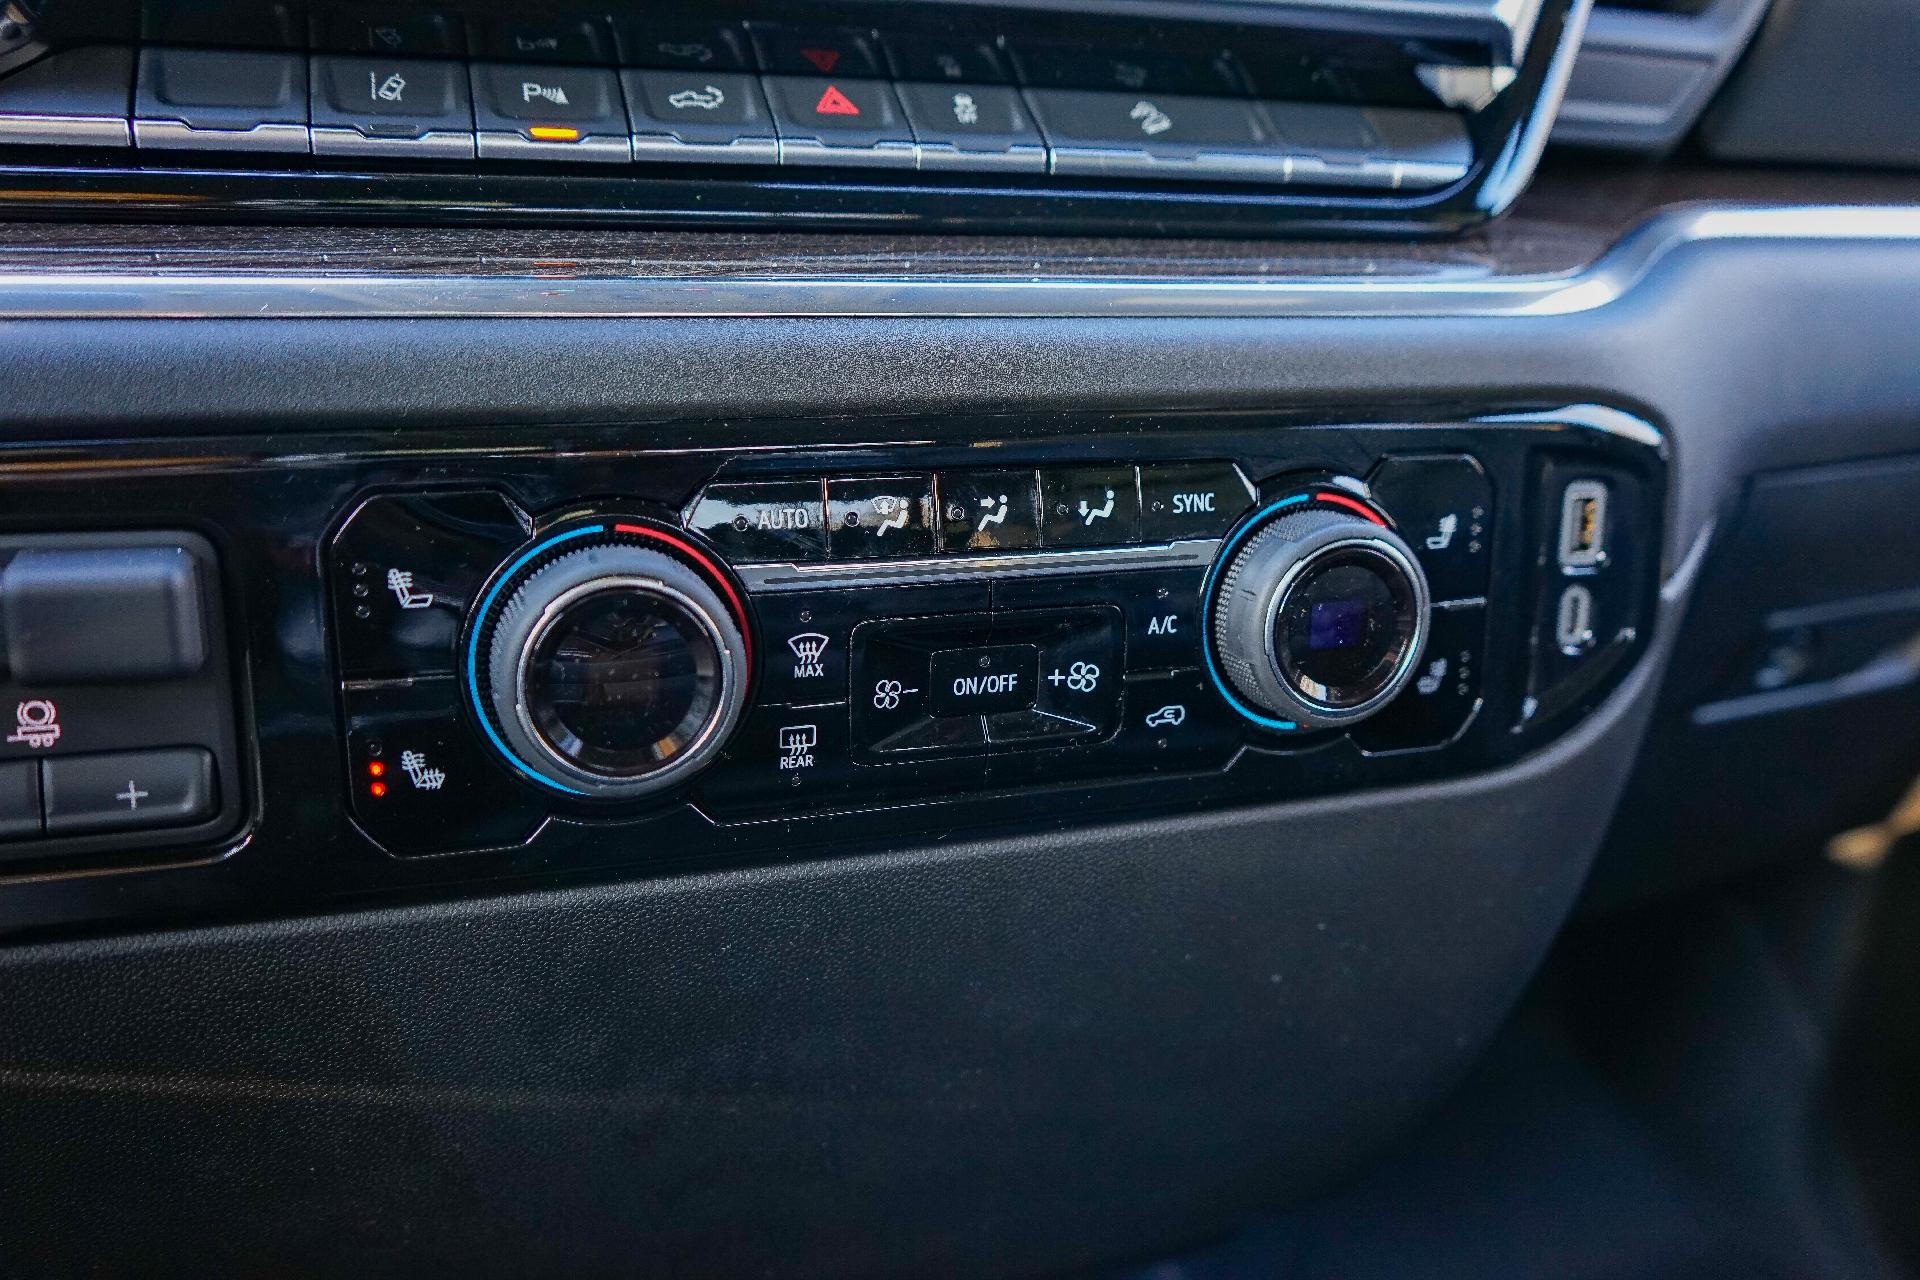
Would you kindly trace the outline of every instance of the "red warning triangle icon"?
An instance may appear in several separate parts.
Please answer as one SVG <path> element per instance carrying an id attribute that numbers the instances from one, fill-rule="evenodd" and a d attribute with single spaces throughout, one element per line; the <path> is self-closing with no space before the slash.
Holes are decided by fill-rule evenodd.
<path id="1" fill-rule="evenodd" d="M 828 48 L 802 47 L 798 52 L 822 74 L 829 74 L 835 68 L 841 55 L 839 50 Z"/>
<path id="2" fill-rule="evenodd" d="M 835 86 L 829 84 L 817 102 L 815 109 L 816 114 L 830 115 L 857 116 L 861 114 L 859 107 Z"/>

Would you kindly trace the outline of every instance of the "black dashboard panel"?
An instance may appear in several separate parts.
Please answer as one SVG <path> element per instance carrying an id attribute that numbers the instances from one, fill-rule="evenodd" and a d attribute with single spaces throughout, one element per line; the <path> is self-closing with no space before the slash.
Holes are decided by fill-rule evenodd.
<path id="1" fill-rule="evenodd" d="M 221 604 L 257 762 L 222 751 L 226 792 L 298 800 L 260 805 L 221 842 L 153 829 L 138 857 L 21 838 L 2 843 L 14 930 L 117 916 L 312 905 L 343 894 L 647 863 L 655 869 L 845 852 L 921 833 L 993 826 L 1011 801 L 1027 823 L 1123 812 L 1182 812 L 1432 780 L 1507 762 L 1564 732 L 1623 676 L 1647 641 L 1664 495 L 1664 444 L 1654 427 L 1620 412 L 1589 407 L 1409 425 L 1391 419 L 1330 426 L 1283 414 L 1190 414 L 565 429 L 534 448 L 503 447 L 499 428 L 380 448 L 372 436 L 171 442 L 162 452 L 126 445 L 88 464 L 84 502 L 73 470 L 18 451 L 0 471 L 13 526 L 36 531 L 196 527 L 221 566 Z M 1374 688 L 1346 700 L 1319 684 L 1382 625 L 1344 585 L 1301 601 L 1294 656 L 1274 657 L 1305 693 L 1247 683 L 1232 638 L 1286 625 L 1233 619 L 1261 543 L 1301 520 L 1326 523 L 1330 560 L 1297 580 L 1383 588 L 1355 555 L 1408 577 L 1401 638 L 1382 652 Z M 0 756 L 39 760 L 137 746 L 95 699 L 70 714 L 68 738 L 0 747 Z M 578 620 L 561 605 L 634 577 L 667 586 Z M 22 708 L 70 695 L 16 675 L 7 695 Z M 513 630 L 553 598 L 559 631 Z M 699 598 L 726 632 L 701 649 Z M 80 672 L 112 698 L 147 687 Z M 571 594 L 542 584 L 583 565 Z"/>

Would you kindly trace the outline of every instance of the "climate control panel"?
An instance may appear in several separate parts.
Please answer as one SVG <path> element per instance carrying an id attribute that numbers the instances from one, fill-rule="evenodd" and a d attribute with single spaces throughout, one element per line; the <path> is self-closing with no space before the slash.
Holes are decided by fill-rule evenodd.
<path id="1" fill-rule="evenodd" d="M 674 503 L 637 489 L 539 506 L 508 482 L 365 493 L 342 515 L 327 550 L 352 810 L 362 831 L 400 857 L 513 849 L 580 829 L 648 822 L 675 809 L 742 832 L 863 814 L 904 816 L 1001 792 L 1084 796 L 1115 783 L 1117 805 L 1229 789 L 1238 801 L 1454 772 L 1511 756 L 1600 693 L 1639 644 L 1656 570 L 1660 457 L 1650 441 L 1519 420 L 1437 432 L 1415 428 L 1290 433 L 1286 458 L 1251 448 L 1141 457 L 1109 448 L 1050 458 L 1047 443 L 997 450 L 991 466 L 935 448 L 900 447 L 811 459 L 768 452 L 720 460 Z"/>

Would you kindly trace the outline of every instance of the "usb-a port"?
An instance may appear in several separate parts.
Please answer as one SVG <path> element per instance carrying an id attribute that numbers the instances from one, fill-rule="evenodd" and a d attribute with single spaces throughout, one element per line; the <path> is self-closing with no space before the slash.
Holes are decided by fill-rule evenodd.
<path id="1" fill-rule="evenodd" d="M 1605 540 L 1608 510 L 1608 487 L 1599 480 L 1577 480 L 1567 485 L 1562 499 L 1558 545 L 1559 564 L 1564 568 L 1593 568 L 1606 560 Z"/>

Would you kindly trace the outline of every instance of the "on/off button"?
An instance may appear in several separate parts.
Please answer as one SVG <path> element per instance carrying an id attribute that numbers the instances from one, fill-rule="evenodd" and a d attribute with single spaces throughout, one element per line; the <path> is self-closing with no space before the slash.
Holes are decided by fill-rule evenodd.
<path id="1" fill-rule="evenodd" d="M 1026 708 L 1034 702 L 1037 682 L 1038 648 L 1030 644 L 971 647 L 937 652 L 931 656 L 930 707 L 935 717 L 985 714 Z"/>

